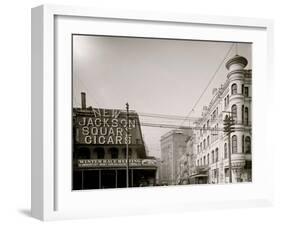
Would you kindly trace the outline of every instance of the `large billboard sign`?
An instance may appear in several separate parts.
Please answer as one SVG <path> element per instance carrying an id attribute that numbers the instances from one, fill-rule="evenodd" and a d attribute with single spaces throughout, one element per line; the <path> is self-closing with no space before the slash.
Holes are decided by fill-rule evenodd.
<path id="1" fill-rule="evenodd" d="M 112 145 L 133 144 L 141 144 L 142 140 L 138 117 L 137 113 L 130 113 L 127 121 L 127 115 L 125 111 L 118 110 L 112 109 L 92 109 L 91 112 L 87 112 L 87 114 L 78 113 L 75 117 L 75 123 L 74 121 L 76 142 L 80 144 Z"/>

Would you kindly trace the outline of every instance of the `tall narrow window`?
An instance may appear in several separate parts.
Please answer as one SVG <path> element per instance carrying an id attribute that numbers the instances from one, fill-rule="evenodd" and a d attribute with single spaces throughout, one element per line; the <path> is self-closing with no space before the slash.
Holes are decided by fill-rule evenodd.
<path id="1" fill-rule="evenodd" d="M 118 157 L 118 149 L 116 148 L 112 148 L 110 149 L 109 149 L 111 154 L 111 158 L 113 159 L 117 159 Z"/>
<path id="2" fill-rule="evenodd" d="M 228 157 L 227 152 L 227 143 L 225 143 L 224 146 L 224 158 L 226 159 Z"/>
<path id="3" fill-rule="evenodd" d="M 208 148 L 210 144 L 210 138 L 209 140 L 210 137 L 208 135 L 207 140 L 207 144 Z"/>
<path id="4" fill-rule="evenodd" d="M 229 95 L 227 95 L 227 104 L 229 104 Z"/>
<path id="5" fill-rule="evenodd" d="M 105 155 L 105 152 L 103 148 L 95 148 L 95 150 L 97 153 L 97 158 L 100 159 L 104 159 Z"/>
<path id="6" fill-rule="evenodd" d="M 214 151 L 212 151 L 212 162 L 213 164 L 215 160 L 214 157 Z"/>
<path id="7" fill-rule="evenodd" d="M 248 135 L 245 139 L 245 150 L 246 148 L 245 152 L 248 154 L 251 153 L 251 140 L 249 136 Z"/>
<path id="8" fill-rule="evenodd" d="M 203 148 L 206 149 L 206 139 L 204 139 L 203 142 Z"/>
<path id="9" fill-rule="evenodd" d="M 237 137 L 238 136 L 234 135 L 232 137 L 232 153 L 237 153 Z"/>
<path id="10" fill-rule="evenodd" d="M 249 123 L 249 116 L 248 107 L 245 107 L 245 124 L 248 125 Z"/>
<path id="11" fill-rule="evenodd" d="M 245 97 L 248 97 L 249 95 L 249 88 L 248 87 L 244 87 L 244 93 Z"/>
<path id="12" fill-rule="evenodd" d="M 242 112 L 242 124 L 244 124 L 244 105 L 242 105 L 241 114 Z"/>
<path id="13" fill-rule="evenodd" d="M 234 105 L 232 105 L 231 110 L 232 116 L 234 120 L 237 120 L 237 107 L 234 103 Z"/>
<path id="14" fill-rule="evenodd" d="M 209 156 L 209 152 L 207 155 L 207 165 L 209 165 L 209 159 L 210 161 Z"/>
<path id="15" fill-rule="evenodd" d="M 244 93 L 244 84 L 242 84 L 241 90 L 242 96 Z"/>
<path id="16" fill-rule="evenodd" d="M 231 89 L 231 93 L 232 95 L 237 94 L 237 85 L 235 82 L 233 85 L 232 83 Z"/>
<path id="17" fill-rule="evenodd" d="M 245 152 L 244 147 L 244 142 L 245 138 L 244 140 L 244 135 L 242 135 L 242 142 L 241 140 L 242 144 L 242 153 L 244 153 Z"/>
<path id="18" fill-rule="evenodd" d="M 216 162 L 218 162 L 218 148 L 216 148 L 215 153 L 216 157 L 215 155 L 216 160 L 215 158 Z"/>
<path id="19" fill-rule="evenodd" d="M 203 164 L 206 165 L 206 156 L 204 156 L 203 159 Z"/>

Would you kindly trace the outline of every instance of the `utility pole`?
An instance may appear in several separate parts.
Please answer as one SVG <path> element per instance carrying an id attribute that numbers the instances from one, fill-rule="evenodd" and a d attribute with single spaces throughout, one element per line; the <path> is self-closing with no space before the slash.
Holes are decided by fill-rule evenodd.
<path id="1" fill-rule="evenodd" d="M 231 153 L 231 146 L 230 142 L 231 138 L 231 133 L 235 132 L 234 131 L 233 124 L 234 126 L 234 121 L 231 115 L 225 119 L 224 120 L 224 131 L 228 136 L 228 151 L 229 167 L 229 182 L 232 183 L 232 170 Z M 230 111 L 229 113 L 231 113 Z"/>
<path id="2" fill-rule="evenodd" d="M 126 132 L 127 139 L 126 140 L 126 186 L 128 189 L 129 185 L 129 105 L 130 104 L 126 103 L 126 119 L 127 123 Z"/>

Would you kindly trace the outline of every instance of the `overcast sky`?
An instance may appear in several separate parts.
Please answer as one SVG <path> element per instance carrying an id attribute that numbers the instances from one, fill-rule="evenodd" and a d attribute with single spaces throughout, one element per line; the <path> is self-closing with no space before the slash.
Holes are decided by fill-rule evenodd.
<path id="1" fill-rule="evenodd" d="M 80 92 L 87 92 L 87 105 L 94 107 L 114 109 L 125 109 L 125 103 L 128 102 L 131 109 L 138 112 L 164 114 L 185 116 L 189 114 L 193 106 L 203 91 L 233 44 L 228 42 L 214 42 L 179 40 L 110 37 L 88 36 L 75 35 L 73 38 L 73 101 L 74 107 L 81 105 L 80 100 Z M 225 62 L 237 53 L 247 58 L 249 62 L 247 68 L 251 68 L 251 44 L 245 44 L 239 43 L 236 49 L 235 44 L 230 53 L 211 84 L 192 114 L 189 116 L 196 117 L 200 117 L 203 105 L 208 105 L 212 95 L 212 89 L 218 87 L 226 81 L 226 77 L 227 71 L 225 67 Z M 144 138 L 150 154 L 159 157 L 160 155 L 160 137 L 170 129 L 142 127 Z M 146 118 L 141 118 L 141 121 L 152 122 L 152 119 Z M 168 123 L 163 119 L 158 119 L 157 122 L 162 123 Z M 180 121 L 176 121 L 172 124 L 181 123 Z"/>

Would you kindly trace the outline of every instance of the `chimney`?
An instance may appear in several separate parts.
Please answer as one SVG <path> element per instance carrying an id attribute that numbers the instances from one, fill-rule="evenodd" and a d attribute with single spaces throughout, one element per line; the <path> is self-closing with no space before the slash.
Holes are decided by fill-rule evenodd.
<path id="1" fill-rule="evenodd" d="M 86 108 L 86 93 L 85 92 L 81 92 L 81 107 L 84 111 Z"/>

